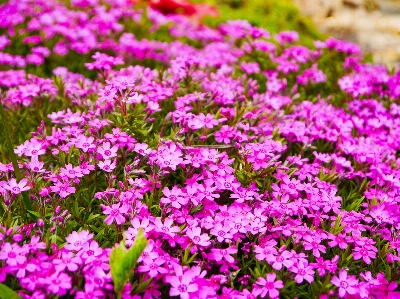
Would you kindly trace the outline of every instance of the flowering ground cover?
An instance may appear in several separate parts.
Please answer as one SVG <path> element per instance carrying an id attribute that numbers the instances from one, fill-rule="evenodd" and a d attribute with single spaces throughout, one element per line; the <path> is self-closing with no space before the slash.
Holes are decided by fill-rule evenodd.
<path id="1" fill-rule="evenodd" d="M 286 31 L 274 35 L 245 21 L 229 21 L 215 28 L 200 25 L 181 15 L 164 15 L 150 8 L 134 8 L 129 0 L 74 0 L 61 2 L 46 0 L 12 0 L 0 6 L 1 158 L 0 297 L 5 298 L 135 298 L 400 298 L 398 283 L 400 279 L 400 209 L 400 71 L 364 63 L 358 45 L 333 39 L 315 42 L 312 49 L 299 44 L 298 32 Z"/>

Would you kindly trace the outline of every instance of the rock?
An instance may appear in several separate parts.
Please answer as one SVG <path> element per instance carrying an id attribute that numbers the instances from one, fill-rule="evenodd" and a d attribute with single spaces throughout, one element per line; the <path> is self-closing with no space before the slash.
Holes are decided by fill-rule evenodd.
<path id="1" fill-rule="evenodd" d="M 371 54 L 376 63 L 383 63 L 392 66 L 400 64 L 400 1 L 396 0 L 293 0 L 298 6 L 302 13 L 312 18 L 321 31 L 339 39 L 345 39 L 359 44 L 364 54 Z"/>

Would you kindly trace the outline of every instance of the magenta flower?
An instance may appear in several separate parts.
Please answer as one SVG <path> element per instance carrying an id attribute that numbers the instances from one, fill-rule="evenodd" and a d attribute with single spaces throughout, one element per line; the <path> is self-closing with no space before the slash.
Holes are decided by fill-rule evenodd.
<path id="1" fill-rule="evenodd" d="M 62 182 L 57 180 L 54 184 L 56 185 L 54 186 L 50 186 L 51 191 L 55 193 L 58 193 L 61 198 L 65 198 L 69 196 L 71 194 L 75 193 L 76 190 L 74 186 L 73 188 L 68 182 Z"/>
<path id="2" fill-rule="evenodd" d="M 77 291 L 75 298 L 76 299 L 93 299 L 104 298 L 104 292 L 100 289 L 98 287 L 97 289 L 95 284 L 87 283 L 85 285 L 85 290 L 83 291 Z"/>
<path id="3" fill-rule="evenodd" d="M 209 246 L 211 243 L 208 234 L 201 234 L 201 228 L 199 227 L 195 227 L 191 228 L 186 231 L 186 235 L 190 238 L 195 245 L 199 245 L 205 247 Z"/>
<path id="4" fill-rule="evenodd" d="M 24 178 L 18 184 L 16 180 L 17 179 L 12 178 L 2 187 L 7 190 L 14 194 L 19 194 L 22 192 L 29 190 L 30 188 L 31 187 L 27 186 L 28 182 L 28 180 Z"/>
<path id="5" fill-rule="evenodd" d="M 25 255 L 27 253 L 25 248 L 20 247 L 18 244 L 11 244 L 7 242 L 8 243 L 4 243 L 1 249 L 0 254 L 0 260 L 5 260 L 8 266 L 17 266 L 17 264 L 23 264 L 25 263 L 27 259 Z"/>
<path id="6" fill-rule="evenodd" d="M 122 205 L 122 207 L 120 203 L 116 204 L 113 204 L 112 207 L 106 206 L 101 204 L 101 208 L 103 209 L 103 213 L 108 216 L 106 217 L 104 221 L 109 225 L 110 225 L 115 221 L 117 225 L 121 225 L 121 224 L 125 223 L 126 220 L 123 215 L 127 213 L 129 209 L 127 205 Z"/>
<path id="7" fill-rule="evenodd" d="M 92 241 L 84 243 L 82 246 L 82 248 L 77 255 L 82 258 L 85 262 L 85 264 L 87 264 L 91 263 L 96 260 L 103 254 L 103 250 L 98 244 L 96 241 L 92 240 Z"/>
<path id="8" fill-rule="evenodd" d="M 301 283 L 305 280 L 311 283 L 314 281 L 314 276 L 315 272 L 313 269 L 313 267 L 308 265 L 307 263 L 305 264 L 301 261 L 300 261 L 289 270 L 297 274 L 295 277 L 295 281 L 300 284 Z"/>
<path id="9" fill-rule="evenodd" d="M 61 175 L 71 179 L 83 177 L 83 174 L 80 168 L 78 167 L 74 167 L 70 164 L 66 164 L 65 167 L 66 168 L 60 168 L 60 173 Z"/>
<path id="10" fill-rule="evenodd" d="M 47 278 L 41 281 L 47 285 L 47 290 L 51 293 L 61 296 L 65 295 L 68 289 L 72 287 L 71 281 L 71 277 L 64 273 L 56 272 L 54 274 Z"/>
<path id="11" fill-rule="evenodd" d="M 279 296 L 279 291 L 276 289 L 280 289 L 284 287 L 282 280 L 277 280 L 276 282 L 276 274 L 274 273 L 270 273 L 266 275 L 266 279 L 262 278 L 264 277 L 259 277 L 256 282 L 256 283 L 262 287 L 261 290 L 262 290 L 261 297 L 264 297 L 268 294 L 271 298 L 275 298 Z"/>
<path id="12" fill-rule="evenodd" d="M 82 249 L 83 244 L 90 241 L 93 237 L 93 234 L 90 234 L 88 230 L 84 230 L 80 232 L 73 231 L 70 235 L 66 237 L 67 244 L 63 247 L 67 250 L 72 251 L 78 251 Z"/>
<path id="13" fill-rule="evenodd" d="M 97 151 L 100 155 L 101 153 L 102 158 L 106 160 L 111 159 L 117 156 L 118 147 L 116 146 L 111 147 L 110 142 L 106 142 L 100 147 L 98 147 Z"/>
<path id="14" fill-rule="evenodd" d="M 348 272 L 344 270 L 340 270 L 339 273 L 339 277 L 336 276 L 332 277 L 331 281 L 334 285 L 338 287 L 338 293 L 340 298 L 344 298 L 346 294 L 353 295 L 357 293 L 358 289 L 357 284 L 358 286 L 358 280 L 354 277 L 356 276 L 348 276 Z"/>
<path id="15" fill-rule="evenodd" d="M 305 240 L 303 244 L 304 248 L 307 250 L 312 250 L 315 257 L 320 257 L 320 252 L 326 253 L 326 247 L 320 244 L 320 240 L 317 238 L 309 236 L 305 236 L 304 238 Z"/>
<path id="16" fill-rule="evenodd" d="M 222 223 L 218 223 L 210 230 L 210 234 L 216 236 L 218 241 L 219 242 L 223 242 L 226 238 L 226 240 L 230 240 L 233 236 L 230 232 L 231 230 L 229 226 L 220 224 Z"/>
<path id="17" fill-rule="evenodd" d="M 56 270 L 60 272 L 65 270 L 63 269 L 67 268 L 70 272 L 76 272 L 78 269 L 82 261 L 80 257 L 75 257 L 73 253 L 71 252 L 67 252 L 63 251 L 61 254 L 61 258 L 53 260 L 53 264 L 57 265 L 55 266 Z"/>
<path id="18" fill-rule="evenodd" d="M 169 294 L 171 296 L 180 296 L 181 299 L 187 299 L 191 298 L 191 293 L 196 292 L 199 288 L 197 284 L 192 281 L 194 277 L 190 270 L 183 273 L 182 267 L 177 264 L 174 268 L 175 276 L 167 276 L 166 281 L 171 284 L 171 288 Z"/>
<path id="19" fill-rule="evenodd" d="M 81 149 L 82 151 L 86 153 L 87 152 L 90 150 L 94 150 L 95 148 L 94 141 L 94 137 L 89 137 L 82 135 L 80 135 L 75 144 L 77 148 Z"/>
<path id="20" fill-rule="evenodd" d="M 116 167 L 116 161 L 114 160 L 106 160 L 104 161 L 99 161 L 98 164 L 99 168 L 107 172 L 112 172 Z"/>
<path id="21" fill-rule="evenodd" d="M 46 153 L 46 151 L 47 150 L 43 149 L 42 144 L 37 141 L 33 142 L 30 142 L 27 146 L 24 152 L 24 155 L 27 156 L 37 156 L 42 155 Z"/>
<path id="22" fill-rule="evenodd" d="M 164 195 L 160 200 L 161 203 L 166 204 L 170 204 L 174 207 L 178 209 L 181 208 L 182 205 L 186 205 L 188 201 L 188 199 L 177 186 L 174 186 L 171 191 L 169 188 L 165 187 L 162 191 Z"/>
<path id="23" fill-rule="evenodd" d="M 168 273 L 168 270 L 161 266 L 165 261 L 159 258 L 155 260 L 153 260 L 150 258 L 143 260 L 143 265 L 142 265 L 138 267 L 138 271 L 141 273 L 147 272 L 148 273 L 150 277 L 155 277 L 161 274 L 159 273 L 164 274 Z"/>
<path id="24" fill-rule="evenodd" d="M 286 250 L 281 253 L 277 255 L 273 255 L 271 254 L 267 256 L 266 260 L 267 260 L 269 264 L 272 264 L 273 269 L 277 270 L 281 270 L 283 265 L 287 268 L 289 268 L 294 265 L 294 261 L 292 259 L 292 254 L 288 251 Z"/>
<path id="25" fill-rule="evenodd" d="M 211 251 L 211 255 L 215 261 L 219 262 L 223 260 L 224 260 L 229 263 L 232 264 L 236 261 L 235 260 L 231 255 L 232 254 L 236 254 L 237 252 L 237 248 L 234 246 L 232 246 L 225 249 L 217 249 L 213 248 Z"/>
<path id="26" fill-rule="evenodd" d="M 375 259 L 376 257 L 376 252 L 373 251 L 369 249 L 365 246 L 361 246 L 363 247 L 355 247 L 354 249 L 353 256 L 354 260 L 358 260 L 362 258 L 365 263 L 367 264 L 371 264 L 371 258 Z"/>

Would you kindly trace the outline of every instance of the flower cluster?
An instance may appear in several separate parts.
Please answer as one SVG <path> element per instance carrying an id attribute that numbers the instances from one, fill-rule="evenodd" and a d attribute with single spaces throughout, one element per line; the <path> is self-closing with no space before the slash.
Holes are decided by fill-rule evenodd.
<path id="1" fill-rule="evenodd" d="M 245 21 L 230 21 L 216 28 L 195 24 L 181 15 L 165 15 L 151 8 L 133 10 L 131 0 L 74 0 L 69 2 L 29 0 L 21 1 L 12 0 L 0 6 L 0 97 L 8 121 L 17 120 L 21 133 L 11 134 L 18 160 L 13 166 L 4 156 L 0 168 L 1 223 L 0 228 L 0 280 L 25 298 L 110 298 L 115 295 L 110 266 L 110 251 L 121 239 L 130 248 L 141 228 L 149 241 L 121 295 L 123 299 L 155 298 L 398 298 L 400 259 L 400 70 L 389 71 L 386 67 L 363 63 L 359 47 L 355 44 L 330 38 L 325 41 L 316 41 L 313 49 L 300 45 L 298 33 L 290 31 L 272 34 Z M 23 178 L 16 174 L 13 167 L 19 167 Z M 0 144 L 1 154 L 5 153 L 6 145 Z M 27 212 L 26 197 L 32 206 Z"/>

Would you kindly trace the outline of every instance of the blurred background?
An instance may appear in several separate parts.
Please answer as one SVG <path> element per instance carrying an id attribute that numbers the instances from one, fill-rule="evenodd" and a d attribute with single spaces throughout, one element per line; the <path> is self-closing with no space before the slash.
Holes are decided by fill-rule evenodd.
<path id="1" fill-rule="evenodd" d="M 284 30 L 297 30 L 300 34 L 303 44 L 310 45 L 314 39 L 323 39 L 330 36 L 340 39 L 345 39 L 357 43 L 361 46 L 363 53 L 376 63 L 383 63 L 392 66 L 400 64 L 400 0 L 193 0 L 193 2 L 206 2 L 215 6 L 220 14 L 220 19 L 226 20 L 231 19 L 248 19 L 253 25 L 262 26 L 274 33 Z M 212 23 L 217 22 L 215 18 L 206 18 L 206 22 Z"/>
<path id="2" fill-rule="evenodd" d="M 400 0 L 293 0 L 303 14 L 311 18 L 319 30 L 340 39 L 345 39 L 359 44 L 365 54 L 372 55 L 374 62 L 379 63 L 384 63 L 392 66 L 396 64 L 400 64 Z"/>

